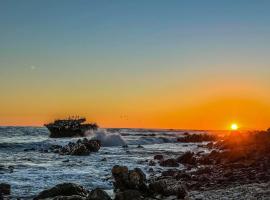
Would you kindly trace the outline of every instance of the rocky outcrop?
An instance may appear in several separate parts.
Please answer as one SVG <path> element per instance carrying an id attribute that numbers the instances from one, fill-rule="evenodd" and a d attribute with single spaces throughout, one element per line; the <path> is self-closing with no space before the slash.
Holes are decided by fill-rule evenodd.
<path id="1" fill-rule="evenodd" d="M 159 194 L 163 196 L 169 196 L 174 195 L 178 197 L 176 198 L 183 199 L 187 196 L 187 190 L 185 185 L 180 181 L 170 178 L 163 178 L 165 179 L 156 180 L 149 184 L 149 186 L 150 190 L 154 193 Z"/>
<path id="2" fill-rule="evenodd" d="M 111 200 L 111 198 L 106 192 L 101 189 L 97 188 L 98 189 L 95 189 L 91 191 L 86 199 L 87 200 Z"/>
<path id="3" fill-rule="evenodd" d="M 92 152 L 96 152 L 100 149 L 101 145 L 99 141 L 97 140 L 89 140 L 85 138 L 83 140 L 79 139 L 76 143 L 72 142 L 63 147 L 57 145 L 53 151 L 58 153 L 61 155 L 72 155 L 83 156 L 88 155 Z"/>
<path id="4" fill-rule="evenodd" d="M 145 192 L 147 191 L 146 180 L 146 176 L 141 169 L 137 168 L 136 168 L 133 170 L 127 170 L 129 169 L 125 166 L 119 166 L 117 165 L 112 168 L 112 174 L 115 181 L 114 183 L 115 189 L 119 189 L 120 191 L 124 191 L 128 189 L 132 189 L 139 190 Z"/>
<path id="5" fill-rule="evenodd" d="M 38 194 L 34 199 L 35 200 L 50 198 L 55 198 L 60 200 L 61 198 L 64 199 L 60 196 L 67 196 L 72 199 L 76 195 L 83 198 L 83 197 L 87 197 L 88 193 L 88 192 L 86 189 L 79 185 L 72 183 L 61 183 L 63 184 L 59 184 L 49 189 L 43 191 Z"/>
<path id="6" fill-rule="evenodd" d="M 129 190 L 122 191 L 117 193 L 115 197 L 115 200 L 145 200 L 145 198 L 140 191 L 136 190 L 135 190 L 127 189 Z"/>
<path id="7" fill-rule="evenodd" d="M 194 153 L 189 151 L 187 152 L 186 152 L 182 155 L 177 158 L 177 162 L 184 164 L 188 164 L 195 165 L 196 163 L 196 158 L 194 157 Z"/>
<path id="8" fill-rule="evenodd" d="M 185 136 L 183 137 L 178 138 L 177 140 L 178 142 L 191 143 L 198 143 L 208 141 L 213 141 L 217 140 L 217 137 L 214 135 L 204 133 L 202 134 L 185 134 Z"/>
<path id="9" fill-rule="evenodd" d="M 54 122 L 47 124 L 43 125 L 46 127 L 47 127 L 50 132 L 50 137 L 54 138 L 67 137 L 79 137 L 77 136 L 83 137 L 86 131 L 91 130 L 96 130 L 98 129 L 98 125 L 95 123 L 84 123 L 86 122 L 86 118 L 72 117 L 72 118 L 57 120 L 54 121 Z"/>
<path id="10" fill-rule="evenodd" d="M 79 185 L 72 183 L 63 183 L 55 186 L 49 189 L 43 191 L 37 195 L 34 199 L 35 200 L 39 200 L 43 199 L 50 200 L 111 200 L 110 196 L 104 191 L 101 189 L 97 188 L 93 190 L 90 192 L 88 191 L 83 187 Z"/>
<path id="11" fill-rule="evenodd" d="M 164 159 L 163 155 L 157 154 L 159 155 L 155 155 L 154 158 L 156 160 L 163 160 Z"/>

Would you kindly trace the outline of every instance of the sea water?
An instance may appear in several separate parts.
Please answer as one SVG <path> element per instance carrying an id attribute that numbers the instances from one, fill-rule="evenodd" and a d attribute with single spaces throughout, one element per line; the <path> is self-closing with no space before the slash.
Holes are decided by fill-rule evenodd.
<path id="1" fill-rule="evenodd" d="M 164 170 L 158 164 L 155 166 L 149 166 L 148 161 L 152 159 L 154 155 L 161 154 L 168 157 L 176 157 L 189 150 L 194 151 L 201 151 L 197 144 L 191 143 L 181 143 L 177 142 L 177 138 L 182 137 L 186 131 L 182 130 L 160 130 L 138 129 L 101 129 L 95 132 L 89 132 L 86 134 L 87 138 L 95 138 L 101 140 L 102 146 L 98 153 L 92 153 L 88 156 L 71 156 L 67 155 L 63 156 L 52 152 L 45 152 L 53 145 L 64 145 L 71 141 L 74 142 L 80 138 L 49 138 L 49 133 L 47 129 L 43 127 L 0 127 L 0 183 L 7 183 L 11 185 L 12 194 L 12 198 L 30 199 L 43 190 L 50 188 L 57 184 L 65 182 L 71 182 L 79 184 L 90 190 L 97 187 L 109 190 L 113 187 L 111 175 L 111 170 L 114 165 L 124 165 L 132 169 L 136 167 L 140 168 L 149 176 L 149 170 L 151 167 L 156 175 Z M 123 145 L 128 145 L 128 148 L 124 148 Z"/>

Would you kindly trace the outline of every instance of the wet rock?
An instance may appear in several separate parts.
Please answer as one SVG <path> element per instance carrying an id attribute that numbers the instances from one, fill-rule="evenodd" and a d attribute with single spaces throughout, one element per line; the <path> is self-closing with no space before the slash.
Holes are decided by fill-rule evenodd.
<path id="1" fill-rule="evenodd" d="M 70 196 L 77 195 L 81 197 L 86 197 L 88 193 L 88 191 L 81 186 L 73 183 L 61 183 L 63 184 L 59 184 L 50 189 L 45 190 L 39 193 L 34 199 L 35 200 L 50 198 L 54 197 L 63 196 Z"/>
<path id="2" fill-rule="evenodd" d="M 208 142 L 210 143 L 207 143 L 206 147 L 207 145 L 207 148 L 212 149 L 214 147 L 214 143 L 212 142 Z"/>
<path id="3" fill-rule="evenodd" d="M 35 148 L 27 148 L 29 149 L 24 149 L 25 152 L 30 151 L 35 151 Z"/>
<path id="4" fill-rule="evenodd" d="M 125 166 L 119 166 L 117 165 L 112 168 L 112 174 L 115 181 L 114 183 L 115 189 L 118 189 L 122 191 L 129 189 L 134 189 L 139 190 L 143 192 L 147 192 L 146 180 L 146 176 L 141 169 L 137 168 L 136 168 L 133 170 L 127 170 L 129 169 Z"/>
<path id="5" fill-rule="evenodd" d="M 46 200 L 86 200 L 86 198 L 81 196 L 75 195 L 71 195 L 73 196 L 59 196 L 52 198 L 46 198 Z"/>
<path id="6" fill-rule="evenodd" d="M 194 153 L 189 151 L 187 152 L 186 152 L 182 155 L 177 158 L 177 162 L 184 164 L 189 164 L 193 165 L 196 164 L 196 158 L 194 157 Z"/>
<path id="7" fill-rule="evenodd" d="M 156 165 L 155 161 L 151 160 L 150 160 L 148 164 L 150 165 L 148 166 L 155 166 Z"/>
<path id="8" fill-rule="evenodd" d="M 145 148 L 141 145 L 138 145 L 137 148 Z"/>
<path id="9" fill-rule="evenodd" d="M 5 183 L 0 183 L 0 194 L 5 195 L 10 195 L 11 191 L 11 186 L 9 184 Z"/>
<path id="10" fill-rule="evenodd" d="M 92 190 L 86 199 L 87 200 L 111 200 L 110 196 L 104 191 L 101 189 L 97 188 L 97 189 Z"/>
<path id="11" fill-rule="evenodd" d="M 143 200 L 145 199 L 143 195 L 137 190 L 127 190 L 120 192 L 116 193 L 115 200 Z"/>
<path id="12" fill-rule="evenodd" d="M 164 196 L 168 196 L 175 195 L 179 198 L 182 199 L 186 197 L 188 193 L 187 192 L 186 186 L 180 181 L 174 180 L 176 179 L 172 179 L 164 178 L 166 179 L 161 179 L 153 182 L 149 184 L 149 187 L 151 191 L 157 194 L 163 195 Z"/>
<path id="13" fill-rule="evenodd" d="M 177 139 L 178 142 L 193 143 L 195 143 L 207 141 L 215 141 L 217 139 L 214 135 L 208 134 L 188 134 L 183 137 Z"/>
<path id="14" fill-rule="evenodd" d="M 97 140 L 89 140 L 85 138 L 86 139 L 80 140 L 79 140 L 75 143 L 71 142 L 67 145 L 58 149 L 58 152 L 62 155 L 76 155 L 81 156 L 88 155 L 92 152 L 97 152 L 100 148 L 100 142 Z"/>
<path id="15" fill-rule="evenodd" d="M 163 155 L 157 154 L 159 155 L 155 155 L 154 158 L 156 160 L 163 160 L 164 159 Z"/>
<path id="16" fill-rule="evenodd" d="M 164 160 L 160 161 L 160 166 L 167 167 L 178 167 L 179 165 L 175 159 L 166 159 L 168 160 Z"/>

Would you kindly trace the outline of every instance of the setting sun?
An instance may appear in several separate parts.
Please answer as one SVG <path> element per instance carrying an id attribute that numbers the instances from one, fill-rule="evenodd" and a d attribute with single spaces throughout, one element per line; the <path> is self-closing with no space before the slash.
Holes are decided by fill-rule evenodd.
<path id="1" fill-rule="evenodd" d="M 232 123 L 234 124 L 231 124 L 231 130 L 238 130 L 238 125 L 236 123 Z"/>

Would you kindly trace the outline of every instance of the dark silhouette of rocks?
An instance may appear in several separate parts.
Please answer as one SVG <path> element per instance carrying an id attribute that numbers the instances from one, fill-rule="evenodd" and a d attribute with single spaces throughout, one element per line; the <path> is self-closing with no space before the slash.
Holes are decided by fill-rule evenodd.
<path id="1" fill-rule="evenodd" d="M 212 134 L 187 134 L 189 133 L 185 134 L 185 136 L 177 139 L 178 142 L 189 143 L 198 143 L 208 141 L 214 141 L 218 138 Z"/>
<path id="2" fill-rule="evenodd" d="M 87 200 L 111 200 L 111 197 L 104 191 L 101 189 L 97 188 L 91 191 L 86 199 Z"/>
<path id="3" fill-rule="evenodd" d="M 80 137 L 84 136 L 86 131 L 91 130 L 96 130 L 98 129 L 98 125 L 95 123 L 85 123 L 86 119 L 87 118 L 73 117 L 72 118 L 57 120 L 54 121 L 54 122 L 47 124 L 43 125 L 46 127 L 47 127 L 50 132 L 50 134 L 49 136 L 53 138 L 70 137 Z"/>
<path id="4" fill-rule="evenodd" d="M 72 196 L 76 195 L 80 197 L 87 197 L 88 193 L 88 191 L 81 186 L 73 183 L 61 183 L 63 184 L 59 184 L 49 189 L 43 191 L 37 195 L 34 199 L 35 200 L 50 198 L 60 196 Z"/>
<path id="5" fill-rule="evenodd" d="M 92 152 L 98 152 L 101 146 L 100 141 L 96 140 L 89 140 L 85 138 L 84 139 L 79 139 L 76 143 L 72 142 L 71 142 L 63 147 L 57 145 L 52 147 L 54 152 L 57 153 L 59 153 L 61 155 L 67 155 L 84 156 L 88 155 Z"/>

